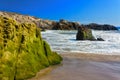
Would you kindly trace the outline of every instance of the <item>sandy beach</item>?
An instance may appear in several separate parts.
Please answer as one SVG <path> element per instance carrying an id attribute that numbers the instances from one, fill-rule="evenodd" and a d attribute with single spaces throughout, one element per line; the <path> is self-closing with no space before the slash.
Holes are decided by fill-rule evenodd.
<path id="1" fill-rule="evenodd" d="M 76 53 L 64 53 L 66 54 L 61 54 L 62 58 L 63 56 L 63 60 L 62 64 L 56 66 L 52 66 L 39 72 L 38 72 L 36 76 L 30 79 L 27 80 L 120 80 L 120 56 L 114 55 L 108 55 L 92 54 Z"/>

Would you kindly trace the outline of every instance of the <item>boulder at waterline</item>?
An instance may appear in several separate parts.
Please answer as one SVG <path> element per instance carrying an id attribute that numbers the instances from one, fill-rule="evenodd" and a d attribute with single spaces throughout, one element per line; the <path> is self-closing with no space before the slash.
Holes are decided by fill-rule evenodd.
<path id="1" fill-rule="evenodd" d="M 78 30 L 76 37 L 76 40 L 97 40 L 93 37 L 91 29 L 89 29 L 85 27 L 80 26 L 79 25 Z"/>
<path id="2" fill-rule="evenodd" d="M 23 23 L 21 24 L 12 19 L 5 17 L 0 16 L 0 80 L 21 80 L 29 78 L 33 76 L 40 70 L 51 65 L 59 64 L 60 63 L 62 59 L 56 52 L 52 52 L 50 48 L 50 47 L 46 41 L 42 40 L 41 34 L 40 33 L 40 29 L 35 26 L 37 25 L 33 24 Z"/>
<path id="3" fill-rule="evenodd" d="M 97 38 L 97 41 L 103 41 L 105 40 L 101 38 Z"/>

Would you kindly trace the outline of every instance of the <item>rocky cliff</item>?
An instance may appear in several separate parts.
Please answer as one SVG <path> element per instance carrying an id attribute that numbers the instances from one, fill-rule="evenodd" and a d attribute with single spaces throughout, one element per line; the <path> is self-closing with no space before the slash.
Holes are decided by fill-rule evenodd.
<path id="1" fill-rule="evenodd" d="M 55 30 L 76 30 L 79 25 L 79 23 L 75 22 L 71 22 L 61 19 L 59 22 L 50 20 L 46 20 L 38 18 L 33 16 L 25 15 L 20 14 L 11 12 L 4 12 L 0 11 L 0 16 L 12 18 L 13 19 L 20 23 L 24 23 L 25 22 L 29 23 L 33 23 L 37 25 L 38 28 L 39 26 L 42 30 L 46 29 Z"/>
<path id="2" fill-rule="evenodd" d="M 52 24 L 54 21 L 49 20 L 45 20 L 32 16 L 19 14 L 19 13 L 8 12 L 4 12 L 0 11 L 0 16 L 12 18 L 13 19 L 20 23 L 24 23 L 25 22 L 29 23 L 33 23 L 37 25 L 37 27 L 40 27 L 42 29 L 51 29 L 52 25 Z"/>
<path id="3" fill-rule="evenodd" d="M 16 13 L 8 12 L 4 12 L 0 11 L 0 16 L 8 17 L 13 19 L 20 23 L 24 23 L 25 22 L 29 23 L 33 23 L 37 25 L 38 28 L 39 26 L 42 30 L 46 29 L 55 30 L 77 30 L 79 26 L 88 27 L 86 28 L 97 30 L 118 30 L 115 26 L 106 24 L 102 25 L 94 23 L 81 25 L 80 23 L 76 22 L 72 22 L 62 19 L 61 20 L 57 22 L 57 21 L 46 20 L 34 17 L 35 16 L 23 15 Z"/>
<path id="4" fill-rule="evenodd" d="M 48 43 L 41 38 L 40 29 L 36 27 L 36 25 L 35 24 L 23 23 L 19 23 L 12 19 L 5 17 L 0 16 L 0 80 L 21 80 L 29 78 L 33 76 L 40 70 L 51 65 L 59 64 L 60 63 L 62 59 L 56 52 L 52 52 Z"/>

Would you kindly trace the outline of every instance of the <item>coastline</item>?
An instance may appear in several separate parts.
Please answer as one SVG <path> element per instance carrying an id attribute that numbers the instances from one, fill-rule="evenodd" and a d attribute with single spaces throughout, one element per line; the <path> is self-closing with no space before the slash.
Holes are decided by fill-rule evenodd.
<path id="1" fill-rule="evenodd" d="M 114 54 L 111 55 L 103 54 L 89 53 L 76 53 L 72 52 L 68 53 L 69 52 L 60 54 L 62 57 L 73 58 L 75 58 L 85 60 L 98 61 L 116 61 L 120 62 L 120 55 L 112 55 Z"/>
<path id="2" fill-rule="evenodd" d="M 63 57 L 63 61 L 62 64 L 55 66 L 50 66 L 50 67 L 39 72 L 38 72 L 36 76 L 30 79 L 27 80 L 57 80 L 55 79 L 60 80 L 120 80 L 119 73 L 120 75 L 120 56 L 114 55 L 105 55 L 97 54 L 81 53 L 64 53 L 60 55 Z"/>

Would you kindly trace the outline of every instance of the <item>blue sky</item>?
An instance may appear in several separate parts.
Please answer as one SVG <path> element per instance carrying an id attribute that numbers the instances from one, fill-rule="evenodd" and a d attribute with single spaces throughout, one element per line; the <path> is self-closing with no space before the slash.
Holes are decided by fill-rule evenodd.
<path id="1" fill-rule="evenodd" d="M 120 0 L 1 0 L 0 3 L 0 10 L 2 11 L 6 11 L 15 12 L 23 14 L 30 15 L 38 17 L 45 19 L 55 20 L 64 19 L 72 21 L 77 21 L 81 23 L 90 23 L 92 22 L 106 24 L 110 24 L 118 26 L 120 26 Z"/>

